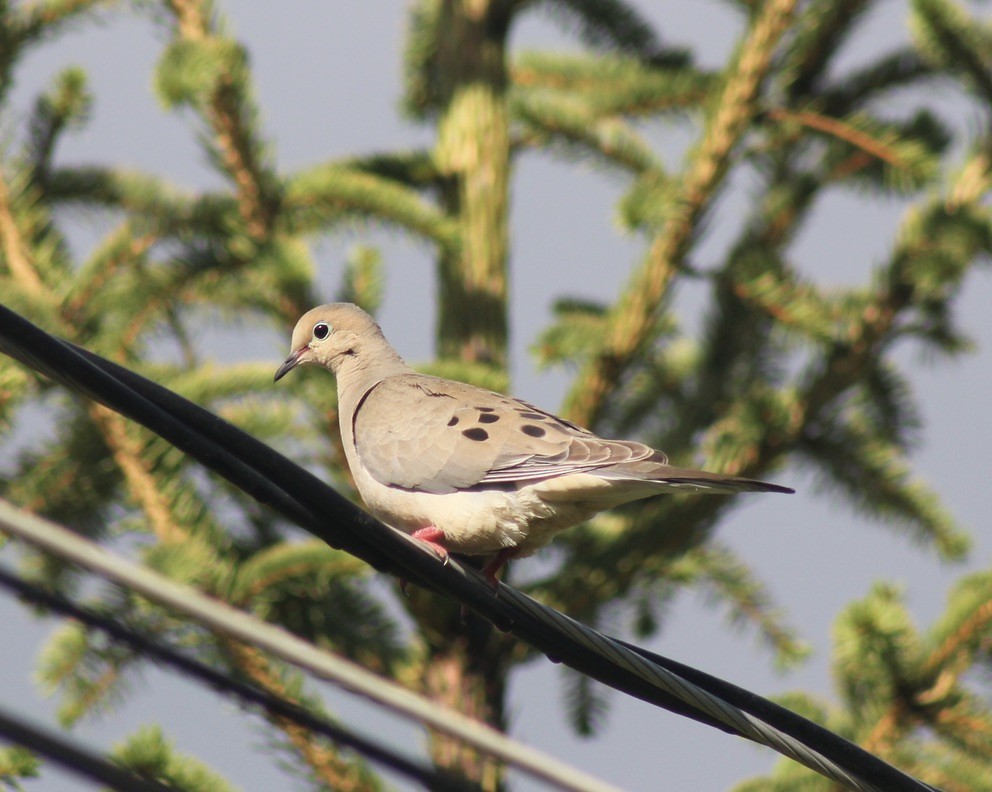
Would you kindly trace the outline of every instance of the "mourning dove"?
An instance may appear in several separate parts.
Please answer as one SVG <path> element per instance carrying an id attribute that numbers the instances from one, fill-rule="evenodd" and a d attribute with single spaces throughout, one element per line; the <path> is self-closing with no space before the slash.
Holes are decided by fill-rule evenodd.
<path id="1" fill-rule="evenodd" d="M 293 331 L 291 353 L 274 375 L 276 381 L 301 364 L 316 364 L 332 371 L 337 380 L 339 421 L 345 455 L 358 490 L 370 512 L 384 522 L 426 543 L 445 559 L 449 551 L 471 555 L 495 555 L 484 571 L 490 580 L 509 558 L 529 555 L 551 542 L 556 533 L 584 521 L 604 509 L 666 492 L 732 493 L 748 491 L 791 493 L 791 489 L 774 484 L 670 466 L 664 453 L 637 442 L 604 439 L 573 423 L 520 400 L 471 385 L 417 373 L 395 351 L 371 316 L 353 304 L 336 303 L 319 306 L 304 314 Z"/>

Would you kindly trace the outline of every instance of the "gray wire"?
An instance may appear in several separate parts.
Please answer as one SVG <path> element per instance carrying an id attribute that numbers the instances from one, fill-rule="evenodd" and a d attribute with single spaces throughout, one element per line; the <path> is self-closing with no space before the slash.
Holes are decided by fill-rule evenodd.
<path id="1" fill-rule="evenodd" d="M 77 775 L 108 786 L 119 792 L 169 792 L 175 788 L 149 778 L 143 778 L 96 753 L 49 731 L 31 724 L 0 707 L 0 739 L 26 748 L 45 757 Z"/>

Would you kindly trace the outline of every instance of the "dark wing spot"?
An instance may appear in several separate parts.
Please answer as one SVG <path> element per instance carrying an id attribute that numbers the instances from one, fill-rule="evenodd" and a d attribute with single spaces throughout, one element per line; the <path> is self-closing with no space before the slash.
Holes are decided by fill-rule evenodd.
<path id="1" fill-rule="evenodd" d="M 512 481 L 506 482 L 485 482 L 477 484 L 460 489 L 460 491 L 467 492 L 485 492 L 489 491 L 510 492 L 516 491 L 518 488 L 517 482 Z"/>
<path id="2" fill-rule="evenodd" d="M 546 430 L 544 428 L 530 424 L 526 424 L 521 427 L 521 431 L 530 436 L 537 438 L 542 437 L 546 434 Z"/>
<path id="3" fill-rule="evenodd" d="M 479 427 L 473 427 L 462 431 L 462 434 L 468 439 L 476 441 L 483 441 L 488 439 L 489 435 L 487 431 Z"/>
<path id="4" fill-rule="evenodd" d="M 447 422 L 447 426 L 451 427 L 457 425 L 459 422 L 459 417 L 457 416 L 452 416 L 448 423 Z"/>
<path id="5" fill-rule="evenodd" d="M 527 410 L 520 410 L 518 411 L 522 418 L 533 420 L 540 420 L 542 421 L 547 420 L 547 416 L 543 414 Z"/>
<path id="6" fill-rule="evenodd" d="M 495 410 L 495 408 L 489 407 L 476 407 L 476 409 L 480 412 L 487 413 L 496 411 Z"/>
<path id="7" fill-rule="evenodd" d="M 492 423 L 497 422 L 501 418 L 494 413 L 484 412 L 479 415 L 478 420 L 479 423 Z"/>

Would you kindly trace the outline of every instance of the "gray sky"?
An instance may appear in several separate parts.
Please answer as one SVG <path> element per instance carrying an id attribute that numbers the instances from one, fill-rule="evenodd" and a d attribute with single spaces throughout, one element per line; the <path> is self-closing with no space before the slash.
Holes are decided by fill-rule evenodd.
<path id="1" fill-rule="evenodd" d="M 980 344 L 977 353 L 938 367 L 926 366 L 908 349 L 897 358 L 912 370 L 924 417 L 924 442 L 913 458 L 916 470 L 942 494 L 949 510 L 975 534 L 975 548 L 967 565 L 945 566 L 889 529 L 864 521 L 829 497 L 814 495 L 809 478 L 789 469 L 775 478 L 800 490 L 796 497 L 751 497 L 721 525 L 717 538 L 735 548 L 767 585 L 815 653 L 800 670 L 777 676 L 752 635 L 728 629 L 722 617 L 690 592 L 679 596 L 663 632 L 648 647 L 766 696 L 798 687 L 832 697 L 829 669 L 830 627 L 837 612 L 880 579 L 903 585 L 918 624 L 924 627 L 942 611 L 948 588 L 964 571 L 985 566 L 991 545 L 982 512 L 990 505 L 984 478 L 992 436 L 986 405 L 992 381 L 992 283 L 986 271 L 973 275 L 958 306 L 961 326 Z M 357 152 L 409 148 L 429 141 L 428 132 L 399 119 L 400 61 L 405 2 L 219 2 L 250 53 L 264 127 L 282 171 Z M 612 220 L 622 185 L 593 170 L 528 154 L 517 164 L 512 195 L 512 362 L 515 393 L 553 410 L 559 403 L 569 378 L 560 372 L 536 373 L 527 349 L 550 318 L 551 300 L 562 292 L 600 298 L 617 293 L 643 251 L 641 241 L 620 235 Z M 562 715 L 561 669 L 540 659 L 513 678 L 510 701 L 514 735 L 623 787 L 717 790 L 770 767 L 777 754 L 616 694 L 605 729 L 595 740 L 576 739 Z M 58 158 L 63 163 L 101 162 L 135 166 L 193 188 L 220 183 L 204 164 L 185 115 L 164 113 L 149 90 L 161 39 L 145 19 L 115 17 L 109 25 L 84 27 L 37 51 L 22 67 L 14 105 L 25 113 L 32 98 L 61 67 L 84 65 L 97 101 L 87 131 L 66 141 Z M 180 749 L 196 754 L 246 790 L 279 788 L 280 775 L 251 722 L 209 692 L 152 670 L 134 685 L 134 694 L 122 710 L 78 727 L 76 734 L 99 748 L 108 746 L 144 723 L 161 722 Z M 429 250 L 393 233 L 337 236 L 315 243 L 323 294 L 333 295 L 350 245 L 369 240 L 381 246 L 389 279 L 381 320 L 386 333 L 412 362 L 429 357 L 433 323 L 433 268 Z M 831 195 L 791 251 L 793 260 L 821 284 L 862 283 L 888 250 L 902 213 L 899 204 Z M 30 678 L 36 656 L 55 622 L 34 622 L 11 600 L 0 598 L 0 665 L 5 671 L 0 700 L 51 721 L 53 703 L 41 700 Z M 667 42 L 692 44 L 705 66 L 723 63 L 740 29 L 724 3 L 687 0 L 641 3 Z M 846 63 L 856 62 L 905 36 L 906 4 L 886 1 L 851 47 Z M 421 735 L 324 686 L 328 706 L 368 733 L 393 735 L 402 745 L 421 752 Z M 714 255 L 726 245 L 747 198 L 746 178 L 725 196 L 704 248 Z M 548 23 L 533 17 L 513 33 L 514 48 L 575 48 Z M 279 364 L 285 354 L 290 327 L 284 337 L 265 336 L 238 355 Z M 652 131 L 672 165 L 693 136 L 690 125 Z M 60 792 L 81 788 L 78 781 L 54 772 L 30 788 Z M 679 304 L 689 327 L 700 303 L 690 291 Z M 228 360 L 220 332 L 214 341 L 218 361 Z M 84 229 L 77 236 L 82 247 L 96 238 Z M 522 780 L 517 790 L 538 788 Z"/>

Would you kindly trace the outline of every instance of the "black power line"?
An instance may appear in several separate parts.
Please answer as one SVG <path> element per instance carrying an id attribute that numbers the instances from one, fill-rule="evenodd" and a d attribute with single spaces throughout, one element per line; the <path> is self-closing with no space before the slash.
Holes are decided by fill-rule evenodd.
<path id="1" fill-rule="evenodd" d="M 175 788 L 151 779 L 143 778 L 115 764 L 110 760 L 63 737 L 30 723 L 0 708 L 0 738 L 24 747 L 49 759 L 75 774 L 100 784 L 104 784 L 119 792 L 175 792 Z"/>

